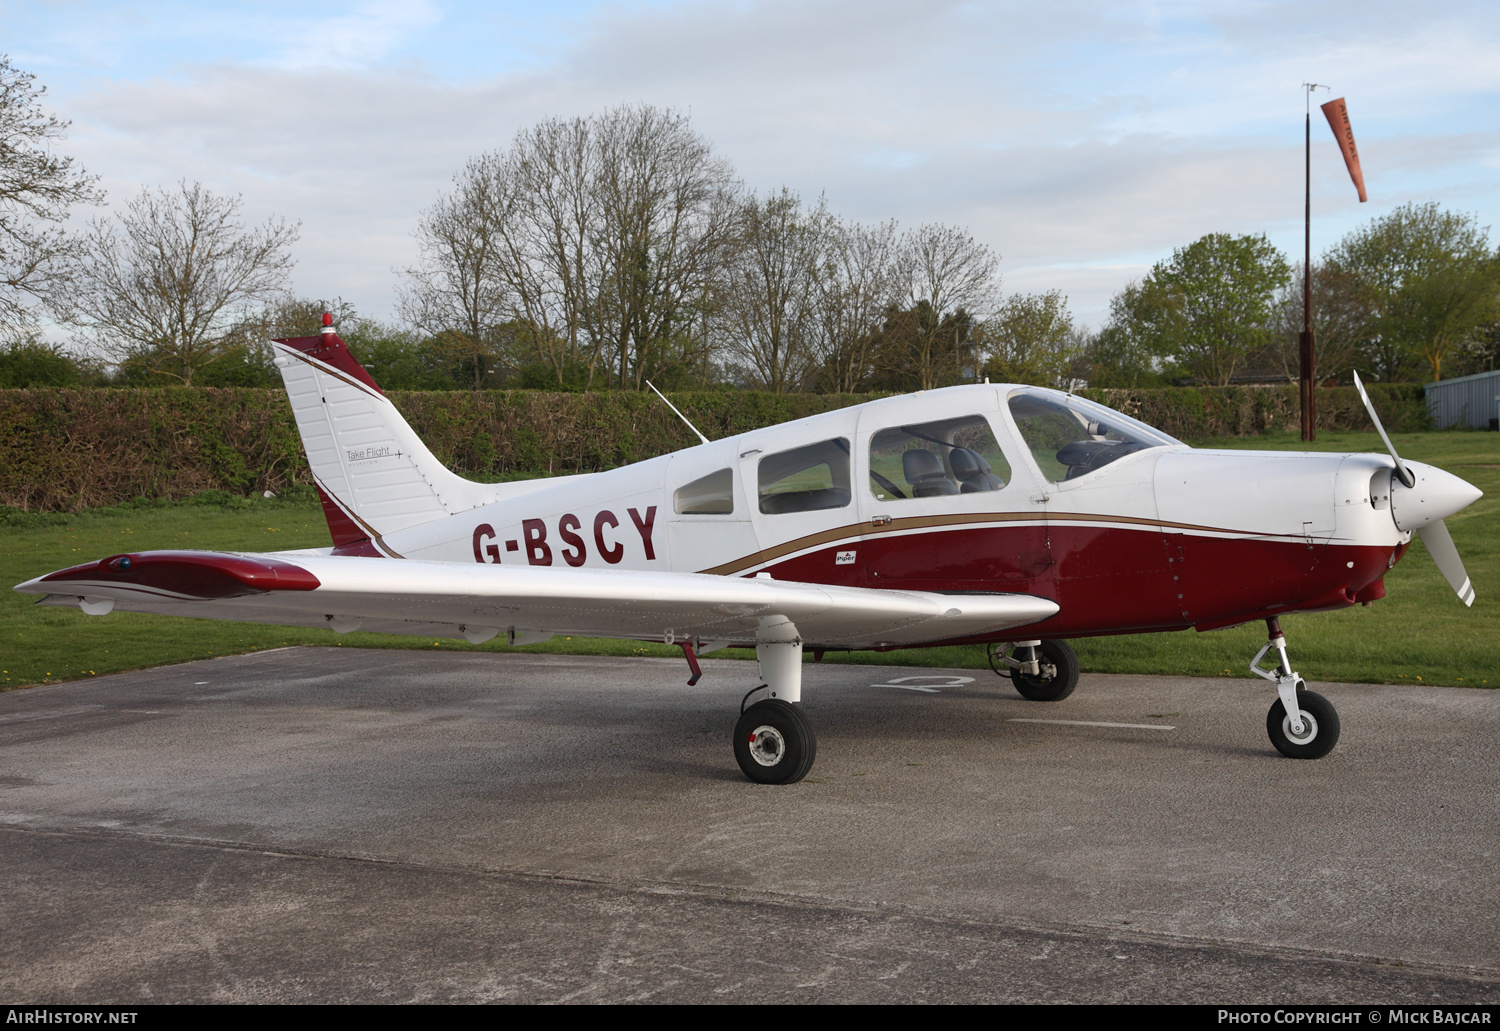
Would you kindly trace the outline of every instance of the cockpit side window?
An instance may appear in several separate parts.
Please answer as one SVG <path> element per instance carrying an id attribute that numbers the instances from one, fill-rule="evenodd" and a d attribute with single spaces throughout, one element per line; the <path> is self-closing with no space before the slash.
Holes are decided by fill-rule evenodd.
<path id="1" fill-rule="evenodd" d="M 1018 390 L 1009 397 L 1009 407 L 1021 435 L 1042 472 L 1050 481 L 1058 482 L 1083 476 L 1128 455 L 1150 448 L 1177 444 L 1181 442 L 1130 417 L 1077 397 L 1032 390 Z"/>
<path id="2" fill-rule="evenodd" d="M 999 447 L 987 420 L 980 414 L 942 421 L 889 427 L 874 434 L 870 443 L 870 491 L 878 500 L 894 500 L 989 492 L 1001 489 L 1010 480 L 1011 468 Z"/>
<path id="3" fill-rule="evenodd" d="M 673 497 L 675 513 L 699 515 L 710 514 L 733 514 L 733 470 L 726 468 L 709 474 L 682 486 L 675 491 Z"/>
<path id="4" fill-rule="evenodd" d="M 780 514 L 838 508 L 848 505 L 851 499 L 850 478 L 850 450 L 847 438 L 838 438 L 766 456 L 761 459 L 758 468 L 760 512 L 768 514 Z"/>

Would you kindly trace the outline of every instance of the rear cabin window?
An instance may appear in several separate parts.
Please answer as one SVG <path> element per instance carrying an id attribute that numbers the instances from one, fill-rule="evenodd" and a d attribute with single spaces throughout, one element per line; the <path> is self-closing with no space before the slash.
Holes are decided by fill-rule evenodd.
<path id="1" fill-rule="evenodd" d="M 673 494 L 674 513 L 695 515 L 714 514 L 731 514 L 733 510 L 733 473 L 731 469 L 725 468 L 695 480 L 677 489 Z"/>
<path id="2" fill-rule="evenodd" d="M 1175 438 L 1114 410 L 1073 396 L 1050 392 L 1020 390 L 1009 396 L 1009 407 L 1020 433 L 1044 476 L 1054 482 L 1074 479 L 1101 468 L 1128 455 L 1153 447 L 1180 444 Z"/>
<path id="3" fill-rule="evenodd" d="M 878 500 L 896 500 L 999 491 L 1010 479 L 1010 466 L 1000 449 L 987 420 L 980 414 L 936 422 L 889 427 L 873 435 L 870 445 L 870 491 Z"/>
<path id="4" fill-rule="evenodd" d="M 851 499 L 849 444 L 846 438 L 837 438 L 763 457 L 758 466 L 759 509 L 764 514 L 781 514 L 839 508 L 848 505 Z"/>

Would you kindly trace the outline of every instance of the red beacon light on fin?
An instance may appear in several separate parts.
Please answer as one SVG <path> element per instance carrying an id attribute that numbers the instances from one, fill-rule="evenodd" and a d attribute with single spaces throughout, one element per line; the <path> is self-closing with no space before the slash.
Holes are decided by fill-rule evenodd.
<path id="1" fill-rule="evenodd" d="M 325 311 L 322 316 L 322 326 L 321 333 L 325 336 L 333 335 L 335 332 L 332 325 L 333 319 L 331 312 Z"/>

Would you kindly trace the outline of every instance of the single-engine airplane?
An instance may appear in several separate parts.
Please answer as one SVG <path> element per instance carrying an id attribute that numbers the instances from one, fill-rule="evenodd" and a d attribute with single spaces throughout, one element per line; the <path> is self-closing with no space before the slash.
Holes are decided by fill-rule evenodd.
<path id="1" fill-rule="evenodd" d="M 273 344 L 333 540 L 332 548 L 257 554 L 170 550 L 122 554 L 40 576 L 14 588 L 95 616 L 123 610 L 306 626 L 529 643 L 560 633 L 658 641 L 681 646 L 696 684 L 698 655 L 729 645 L 754 646 L 762 685 L 745 697 L 732 742 L 739 766 L 752 782 L 792 783 L 807 775 L 816 753 L 816 736 L 801 708 L 804 651 L 988 644 L 992 663 L 1029 700 L 1059 700 L 1074 691 L 1079 666 L 1067 638 L 1219 627 L 1265 619 L 1269 636 L 1250 668 L 1277 686 L 1266 724 L 1273 746 L 1290 758 L 1318 758 L 1331 751 L 1340 733 L 1337 713 L 1294 672 L 1277 618 L 1283 613 L 1336 609 L 1383 598 L 1383 576 L 1405 553 L 1415 531 L 1465 604 L 1475 596 L 1443 521 L 1482 493 L 1447 471 L 1400 459 L 1381 428 L 1389 455 L 1198 450 L 1124 414 L 1058 390 L 1021 385 L 964 385 L 878 400 L 711 442 L 610 471 L 502 484 L 468 482 L 436 460 L 324 318 L 323 334 Z"/>

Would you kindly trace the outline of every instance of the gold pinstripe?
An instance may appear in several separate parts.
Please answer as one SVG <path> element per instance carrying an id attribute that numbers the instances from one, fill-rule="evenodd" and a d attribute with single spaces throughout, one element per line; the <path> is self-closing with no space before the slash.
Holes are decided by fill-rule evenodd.
<path id="1" fill-rule="evenodd" d="M 708 574 L 729 575 L 808 549 L 840 542 L 919 529 L 986 523 L 1109 523 L 1164 531 L 1171 530 L 1224 534 L 1242 537 L 1276 537 L 1290 541 L 1306 539 L 1301 534 L 1274 534 L 1119 515 L 1068 513 L 991 513 L 966 513 L 897 518 L 877 529 L 868 522 L 849 524 L 801 537 L 701 571 Z"/>

